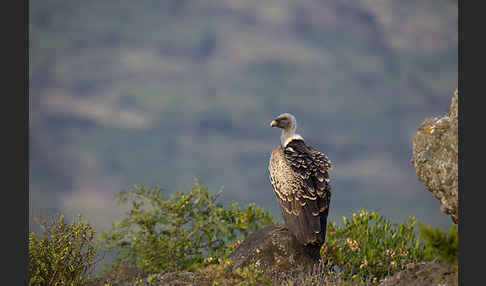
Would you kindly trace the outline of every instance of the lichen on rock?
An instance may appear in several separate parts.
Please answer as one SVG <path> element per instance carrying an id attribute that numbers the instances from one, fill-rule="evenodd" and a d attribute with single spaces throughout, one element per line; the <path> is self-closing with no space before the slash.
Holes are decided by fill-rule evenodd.
<path id="1" fill-rule="evenodd" d="M 434 197 L 440 201 L 440 207 L 441 211 L 451 216 L 453 222 L 457 224 L 459 219 L 458 214 L 458 90 L 456 90 L 452 98 L 450 107 L 447 113 L 441 117 L 431 117 L 424 120 L 414 135 L 413 146 L 412 162 L 414 166 L 419 180 L 423 183 L 425 188 L 433 193 Z"/>

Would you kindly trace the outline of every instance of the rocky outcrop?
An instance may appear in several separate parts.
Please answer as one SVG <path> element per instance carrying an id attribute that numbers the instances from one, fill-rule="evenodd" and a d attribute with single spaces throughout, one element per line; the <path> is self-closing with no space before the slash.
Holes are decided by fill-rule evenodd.
<path id="1" fill-rule="evenodd" d="M 311 269 L 318 261 L 318 257 L 315 256 L 315 250 L 311 250 L 299 243 L 295 237 L 287 230 L 274 225 L 270 225 L 252 233 L 237 247 L 229 257 L 233 262 L 233 268 L 248 266 L 253 265 L 273 277 L 276 274 L 288 273 L 289 274 L 307 269 Z"/>
<path id="2" fill-rule="evenodd" d="M 270 225 L 264 227 L 249 234 L 235 249 L 229 256 L 227 262 L 231 262 L 223 265 L 213 265 L 190 272 L 177 272 L 163 273 L 147 276 L 146 274 L 140 281 L 141 285 L 148 286 L 160 286 L 164 285 L 177 286 L 199 285 L 203 286 L 218 285 L 268 285 L 262 282 L 267 279 L 281 279 L 285 278 L 292 279 L 296 277 L 304 275 L 310 271 L 314 271 L 317 276 L 320 272 L 315 270 L 319 268 L 319 260 L 315 253 L 320 249 L 314 249 L 303 246 L 287 229 L 274 225 Z M 249 276 L 238 272 L 247 266 L 263 273 L 260 278 L 250 277 Z M 125 280 L 129 283 L 135 283 L 136 276 L 132 276 L 132 280 Z M 122 285 L 134 285 L 132 284 L 119 284 Z M 118 277 L 116 281 L 122 279 Z"/>
<path id="3" fill-rule="evenodd" d="M 459 219 L 458 212 L 458 91 L 456 90 L 452 98 L 451 104 L 447 114 L 441 117 L 433 117 L 425 119 L 420 126 L 415 134 L 413 145 L 412 162 L 414 166 L 419 180 L 424 184 L 425 188 L 433 193 L 434 197 L 440 201 L 440 207 L 441 211 L 451 216 L 453 222 L 457 224 Z"/>
<path id="4" fill-rule="evenodd" d="M 457 265 L 453 266 L 437 259 L 429 262 L 411 263 L 406 266 L 406 269 L 399 272 L 390 277 L 387 277 L 385 281 L 378 286 L 426 286 L 433 285 L 454 286 L 458 285 L 458 269 Z"/>
<path id="5" fill-rule="evenodd" d="M 160 274 L 155 277 L 147 286 L 159 286 L 157 285 L 163 286 L 161 285 L 168 286 L 182 286 L 197 285 L 198 281 L 196 281 L 194 273 L 190 272 L 172 272 L 170 273 Z"/>

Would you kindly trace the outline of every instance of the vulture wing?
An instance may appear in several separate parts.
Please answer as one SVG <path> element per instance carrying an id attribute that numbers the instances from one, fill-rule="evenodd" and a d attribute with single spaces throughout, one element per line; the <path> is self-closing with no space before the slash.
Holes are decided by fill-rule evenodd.
<path id="1" fill-rule="evenodd" d="M 303 140 L 297 139 L 289 142 L 283 150 L 279 145 L 275 147 L 272 153 L 269 164 L 270 180 L 272 185 L 282 212 L 283 219 L 288 229 L 305 245 L 309 244 L 320 245 L 324 243 L 331 194 L 330 191 L 330 181 L 328 170 L 331 169 L 331 163 L 326 155 L 317 151 L 313 148 L 305 145 Z"/>

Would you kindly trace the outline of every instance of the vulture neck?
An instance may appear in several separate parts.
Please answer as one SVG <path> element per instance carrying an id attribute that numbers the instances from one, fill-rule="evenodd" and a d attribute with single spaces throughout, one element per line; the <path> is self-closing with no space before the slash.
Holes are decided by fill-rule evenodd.
<path id="1" fill-rule="evenodd" d="M 295 128 L 289 128 L 285 129 L 282 129 L 281 140 L 281 145 L 284 149 L 287 145 L 287 144 L 291 142 L 292 140 L 297 139 L 303 140 L 302 136 L 299 136 L 301 135 L 295 133 Z"/>

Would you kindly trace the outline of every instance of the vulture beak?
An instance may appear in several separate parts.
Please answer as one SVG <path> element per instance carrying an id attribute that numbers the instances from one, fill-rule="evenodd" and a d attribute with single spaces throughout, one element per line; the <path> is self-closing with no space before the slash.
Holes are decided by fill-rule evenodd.
<path id="1" fill-rule="evenodd" d="M 277 121 L 276 120 L 272 120 L 270 124 L 270 127 L 274 127 L 277 126 Z"/>

